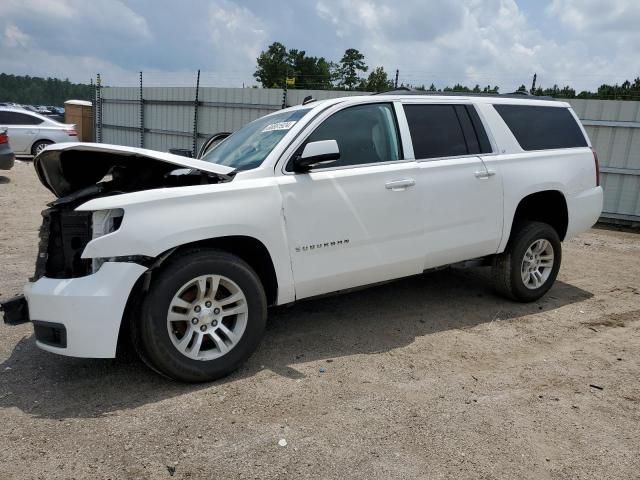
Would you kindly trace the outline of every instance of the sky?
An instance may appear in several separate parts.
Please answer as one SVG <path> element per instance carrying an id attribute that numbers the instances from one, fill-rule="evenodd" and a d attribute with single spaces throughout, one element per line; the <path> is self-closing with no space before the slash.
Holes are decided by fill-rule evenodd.
<path id="1" fill-rule="evenodd" d="M 253 84 L 257 56 L 274 41 L 338 62 L 348 47 L 360 50 L 370 68 L 381 66 L 391 74 L 398 68 L 400 82 L 416 85 L 499 85 L 501 93 L 514 90 L 521 84 L 529 86 L 535 72 L 542 87 L 570 85 L 579 90 L 596 88 L 603 83 L 619 83 L 640 76 L 640 0 L 288 0 L 181 0 L 2 0 L 0 23 L 0 72 L 36 76 L 65 78 L 86 84 L 100 72 L 104 85 L 135 85 L 142 69 L 146 86 L 193 85 L 196 70 L 202 70 L 201 85 L 237 87 Z"/>

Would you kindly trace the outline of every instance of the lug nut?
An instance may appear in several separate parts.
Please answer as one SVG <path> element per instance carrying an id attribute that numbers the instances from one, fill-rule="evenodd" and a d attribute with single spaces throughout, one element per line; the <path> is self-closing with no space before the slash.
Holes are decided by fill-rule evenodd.
<path id="1" fill-rule="evenodd" d="M 194 308 L 195 313 L 196 312 L 200 312 L 201 311 L 201 307 L 198 305 L 197 304 Z"/>
<path id="2" fill-rule="evenodd" d="M 212 303 L 209 301 L 208 300 L 205 304 L 205 305 L 207 308 L 211 307 Z"/>
<path id="3" fill-rule="evenodd" d="M 199 319 L 194 317 L 194 319 L 193 317 L 191 321 L 192 323 L 192 324 L 196 325 L 199 321 Z"/>
<path id="4" fill-rule="evenodd" d="M 220 309 L 219 308 L 215 308 L 213 312 L 214 314 L 218 315 L 220 313 Z"/>
<path id="5" fill-rule="evenodd" d="M 205 332 L 207 328 L 206 325 L 202 325 L 200 328 L 200 330 L 204 332 L 204 330 Z"/>
<path id="6" fill-rule="evenodd" d="M 217 320 L 213 320 L 211 324 L 213 325 L 211 326 L 215 326 L 213 327 L 217 326 L 218 323 Z"/>

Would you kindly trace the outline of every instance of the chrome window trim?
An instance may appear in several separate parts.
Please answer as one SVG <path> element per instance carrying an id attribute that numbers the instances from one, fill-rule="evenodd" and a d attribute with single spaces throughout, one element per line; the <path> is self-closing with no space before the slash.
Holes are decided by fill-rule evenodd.
<path id="1" fill-rule="evenodd" d="M 424 159 L 415 159 L 414 161 L 417 163 L 431 163 L 435 161 L 459 160 L 462 159 L 471 159 L 475 158 L 476 159 L 481 160 L 484 155 L 480 154 L 469 154 L 465 155 L 454 156 L 440 157 L 436 157 Z"/>
<path id="2" fill-rule="evenodd" d="M 293 172 L 286 172 L 285 170 L 285 175 L 293 175 L 310 174 L 322 172 L 333 171 L 338 171 L 342 170 L 359 168 L 377 166 L 392 165 L 404 163 L 413 163 L 417 162 L 413 159 L 399 159 L 399 160 L 383 162 L 375 162 L 363 164 L 349 165 L 340 166 L 336 167 L 314 168 L 308 172 L 303 173 Z"/>

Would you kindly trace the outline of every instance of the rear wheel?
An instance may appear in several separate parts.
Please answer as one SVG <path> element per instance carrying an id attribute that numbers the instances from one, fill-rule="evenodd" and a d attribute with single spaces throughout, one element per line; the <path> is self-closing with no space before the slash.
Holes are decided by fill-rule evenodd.
<path id="1" fill-rule="evenodd" d="M 42 140 L 33 144 L 32 149 L 32 155 L 35 156 L 42 152 L 46 147 L 55 143 L 47 140 Z"/>
<path id="2" fill-rule="evenodd" d="M 493 281 L 495 289 L 501 294 L 511 299 L 523 302 L 532 302 L 543 296 L 552 286 L 557 276 L 561 262 L 561 242 L 555 229 L 546 223 L 538 222 L 528 222 L 521 224 L 514 236 L 510 240 L 504 252 L 496 257 L 493 267 Z"/>
<path id="3" fill-rule="evenodd" d="M 266 297 L 259 279 L 253 269 L 241 259 L 225 252 L 214 250 L 202 250 L 182 254 L 168 261 L 165 267 L 157 273 L 143 302 L 135 336 L 145 360 L 156 370 L 174 379 L 189 382 L 211 381 L 229 374 L 248 358 L 258 345 L 263 333 L 266 321 Z"/>

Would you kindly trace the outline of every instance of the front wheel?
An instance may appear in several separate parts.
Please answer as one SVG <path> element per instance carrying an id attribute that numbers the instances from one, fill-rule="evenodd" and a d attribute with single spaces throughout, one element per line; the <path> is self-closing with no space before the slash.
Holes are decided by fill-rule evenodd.
<path id="1" fill-rule="evenodd" d="M 267 306 L 265 292 L 258 276 L 248 264 L 234 255 L 219 250 L 200 250 L 181 254 L 170 260 L 155 274 L 147 295 L 142 303 L 141 314 L 136 326 L 134 339 L 144 360 L 159 372 L 174 379 L 187 382 L 199 382 L 215 380 L 232 372 L 251 355 L 259 343 L 265 327 Z"/>
<path id="2" fill-rule="evenodd" d="M 504 252 L 496 257 L 493 267 L 493 281 L 495 289 L 501 294 L 509 298 L 522 302 L 532 302 L 543 296 L 552 286 L 557 276 L 561 262 L 561 242 L 555 229 L 546 223 L 538 222 L 528 222 L 521 225 L 509 242 Z"/>

